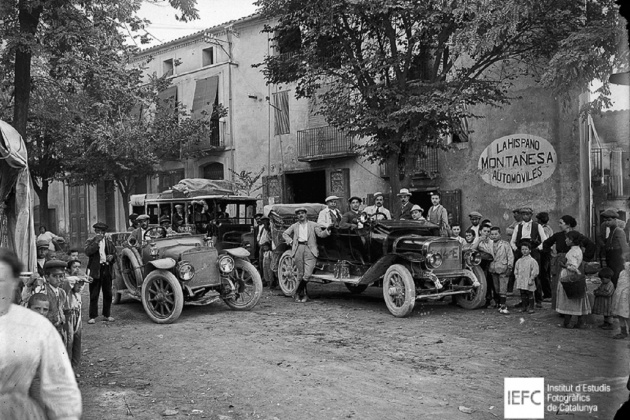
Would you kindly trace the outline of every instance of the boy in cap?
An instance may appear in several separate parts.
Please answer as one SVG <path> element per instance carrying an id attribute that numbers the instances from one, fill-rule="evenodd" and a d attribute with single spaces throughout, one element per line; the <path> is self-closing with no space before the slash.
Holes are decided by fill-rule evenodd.
<path id="1" fill-rule="evenodd" d="M 36 242 L 37 254 L 37 270 L 38 274 L 42 277 L 44 276 L 44 265 L 48 257 L 49 245 L 47 241 L 43 240 L 39 240 Z"/>
<path id="2" fill-rule="evenodd" d="M 381 192 L 377 192 L 373 194 L 374 198 L 374 205 L 366 207 L 363 211 L 368 215 L 370 220 L 390 220 L 392 219 L 390 211 L 383 206 L 384 202 L 384 197 Z"/>
<path id="3" fill-rule="evenodd" d="M 334 227 L 339 227 L 342 216 L 340 212 L 337 208 L 337 200 L 339 200 L 339 197 L 333 195 L 326 198 L 325 202 L 328 207 L 324 209 L 319 212 L 318 217 L 317 223 L 321 226 L 325 228 Z"/>
<path id="4" fill-rule="evenodd" d="M 103 294 L 103 304 L 102 313 L 108 322 L 113 322 L 114 320 L 110 313 L 112 300 L 112 288 L 113 268 L 116 257 L 116 249 L 112 241 L 110 236 L 106 234 L 108 227 L 105 223 L 99 222 L 93 225 L 96 235 L 86 242 L 85 253 L 89 258 L 88 262 L 87 273 L 93 280 L 89 287 L 90 293 L 89 316 L 88 324 L 95 324 L 95 319 L 98 315 L 98 302 L 101 290 Z M 138 229 L 131 234 L 133 235 Z"/>
<path id="5" fill-rule="evenodd" d="M 65 329 L 66 318 L 69 314 L 67 295 L 62 286 L 65 279 L 65 275 L 66 263 L 59 260 L 50 260 L 45 263 L 44 267 L 46 284 L 45 285 L 49 303 L 49 312 L 47 317 L 60 334 L 65 345 L 67 342 L 67 337 Z"/>
<path id="6" fill-rule="evenodd" d="M 411 209 L 411 220 L 420 221 L 426 221 L 422 214 L 423 213 L 423 209 L 418 205 L 413 205 Z"/>
<path id="7" fill-rule="evenodd" d="M 362 199 L 356 196 L 352 196 L 348 201 L 351 209 L 342 216 L 340 224 L 340 228 L 345 229 L 355 229 L 364 227 L 361 221 L 361 215 L 359 210 L 362 203 Z"/>
<path id="8" fill-rule="evenodd" d="M 402 188 L 397 195 L 400 198 L 401 206 L 400 210 L 396 212 L 396 220 L 412 220 L 411 213 L 413 205 L 410 201 L 411 194 L 407 188 Z"/>
<path id="9" fill-rule="evenodd" d="M 480 223 L 482 218 L 482 214 L 476 211 L 473 211 L 468 215 L 471 223 L 471 226 L 468 228 L 476 232 L 477 237 L 479 237 L 479 233 Z"/>
<path id="10" fill-rule="evenodd" d="M 291 246 L 291 253 L 297 268 L 297 277 L 298 285 L 293 297 L 295 302 L 304 303 L 309 300 L 306 288 L 309 280 L 314 270 L 318 252 L 316 236 L 324 238 L 329 236 L 329 231 L 323 228 L 317 223 L 307 220 L 307 209 L 304 207 L 299 207 L 295 211 L 299 221 L 289 227 L 282 235 L 287 245 Z"/>

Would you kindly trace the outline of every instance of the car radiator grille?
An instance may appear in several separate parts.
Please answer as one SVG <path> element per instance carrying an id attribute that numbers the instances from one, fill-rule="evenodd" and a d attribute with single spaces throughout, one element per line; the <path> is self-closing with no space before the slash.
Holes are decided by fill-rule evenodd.
<path id="1" fill-rule="evenodd" d="M 209 284 L 220 284 L 220 273 L 216 262 L 218 257 L 218 253 L 216 249 L 203 247 L 201 248 L 187 251 L 182 254 L 181 259 L 190 262 L 195 269 L 195 275 L 191 282 L 187 285 L 194 287 Z"/>

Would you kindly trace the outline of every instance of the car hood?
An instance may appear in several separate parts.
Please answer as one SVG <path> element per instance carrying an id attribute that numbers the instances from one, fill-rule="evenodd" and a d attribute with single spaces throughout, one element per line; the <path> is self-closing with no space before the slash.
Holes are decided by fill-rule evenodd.
<path id="1" fill-rule="evenodd" d="M 184 237 L 159 239 L 155 241 L 156 246 L 159 252 L 158 257 L 161 258 L 172 258 L 176 261 L 179 261 L 182 254 L 186 251 L 203 247 L 204 243 L 202 236 L 182 236 Z M 146 247 L 145 250 L 150 250 L 150 247 Z"/>

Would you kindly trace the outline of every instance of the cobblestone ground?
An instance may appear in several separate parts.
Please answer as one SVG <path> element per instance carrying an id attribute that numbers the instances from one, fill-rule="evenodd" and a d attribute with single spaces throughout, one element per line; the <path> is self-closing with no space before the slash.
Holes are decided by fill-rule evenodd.
<path id="1" fill-rule="evenodd" d="M 86 324 L 88 294 L 84 294 L 83 357 L 79 381 L 84 398 L 84 419 L 154 419 L 158 418 L 257 419 L 482 419 L 503 418 L 504 377 L 544 377 L 546 385 L 575 384 L 610 385 L 611 392 L 588 394 L 598 413 L 546 413 L 546 418 L 609 419 L 628 395 L 625 386 L 629 363 L 628 340 L 612 340 L 611 332 L 593 328 L 600 319 L 591 320 L 590 329 L 573 331 L 556 327 L 561 320 L 548 306 L 532 315 L 502 315 L 493 310 L 470 311 L 441 302 L 418 303 L 411 317 L 399 320 L 388 313 L 379 288 L 370 288 L 360 296 L 351 295 L 342 284 L 311 286 L 312 301 L 302 305 L 266 289 L 259 304 L 252 312 L 234 312 L 221 302 L 206 307 L 185 307 L 180 319 L 173 325 L 154 325 L 144 313 L 141 303 L 129 298 L 113 308 L 114 323 Z"/>

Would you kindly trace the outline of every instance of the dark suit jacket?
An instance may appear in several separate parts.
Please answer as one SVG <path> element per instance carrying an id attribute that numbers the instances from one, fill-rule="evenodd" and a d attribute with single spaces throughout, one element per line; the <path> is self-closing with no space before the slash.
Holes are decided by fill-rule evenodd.
<path id="1" fill-rule="evenodd" d="M 412 220 L 411 214 L 411 210 L 413 206 L 412 202 L 407 202 L 406 205 L 402 206 L 396 217 L 396 220 Z"/>
<path id="2" fill-rule="evenodd" d="M 341 221 L 339 227 L 343 229 L 347 229 L 352 227 L 356 228 L 358 226 L 358 222 L 360 217 L 360 212 L 355 212 L 351 210 L 347 212 L 342 216 Z"/>
<path id="3" fill-rule="evenodd" d="M 85 253 L 89 258 L 87 268 L 91 277 L 95 279 L 100 279 L 100 260 L 99 249 L 100 235 L 97 235 L 87 241 L 84 249 Z M 105 236 L 105 252 L 106 256 L 113 255 L 114 259 L 109 264 L 110 275 L 113 277 L 113 268 L 116 257 L 116 249 L 111 239 L 107 236 Z"/>

